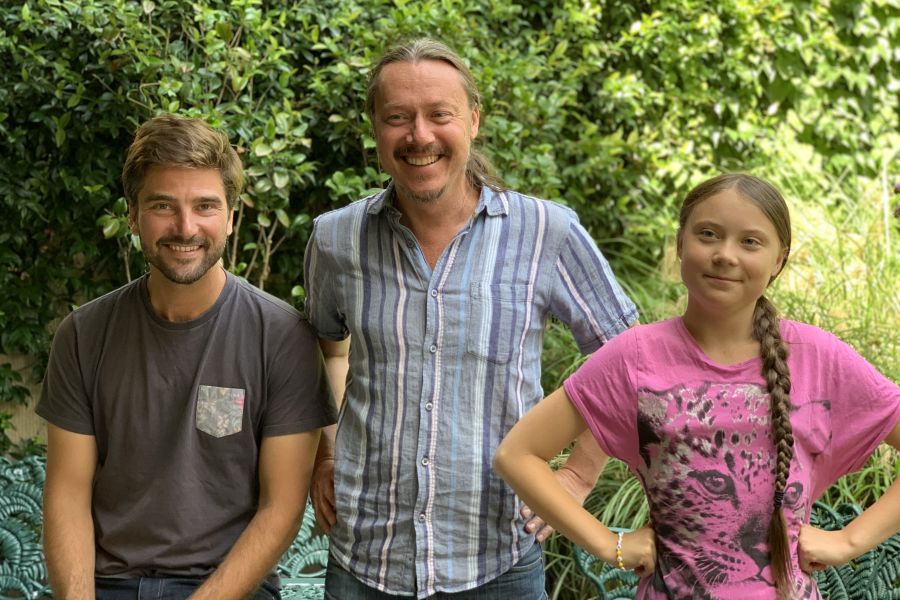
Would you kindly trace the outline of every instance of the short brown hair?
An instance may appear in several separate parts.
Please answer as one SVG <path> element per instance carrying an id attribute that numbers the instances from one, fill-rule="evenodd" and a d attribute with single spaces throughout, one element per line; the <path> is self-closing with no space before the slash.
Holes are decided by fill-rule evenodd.
<path id="1" fill-rule="evenodd" d="M 137 206 L 138 196 L 148 170 L 154 166 L 215 169 L 219 171 L 229 208 L 235 205 L 242 190 L 244 180 L 243 169 L 240 159 L 225 134 L 212 128 L 203 120 L 168 114 L 164 114 L 148 120 L 137 129 L 134 140 L 128 150 L 121 177 L 126 198 L 130 207 Z"/>

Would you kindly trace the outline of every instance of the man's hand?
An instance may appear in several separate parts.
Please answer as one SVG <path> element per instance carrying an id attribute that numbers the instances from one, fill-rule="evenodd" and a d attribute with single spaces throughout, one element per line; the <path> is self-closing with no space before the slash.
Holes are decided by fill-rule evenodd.
<path id="1" fill-rule="evenodd" d="M 574 471 L 564 465 L 554 472 L 559 483 L 581 506 L 592 489 L 592 484 L 587 483 Z M 543 542 L 552 533 L 553 528 L 547 524 L 526 505 L 523 505 L 520 514 L 526 521 L 525 530 L 530 533 L 536 532 L 536 542 Z"/>
<path id="2" fill-rule="evenodd" d="M 314 509 L 317 523 L 324 533 L 328 534 L 336 521 L 335 495 L 334 484 L 334 457 L 318 459 L 314 469 L 311 482 L 310 495 Z"/>
<path id="3" fill-rule="evenodd" d="M 798 548 L 798 557 L 801 570 L 809 574 L 815 571 L 821 571 L 830 566 L 837 566 L 846 563 L 855 556 L 854 551 L 844 530 L 832 531 L 819 529 L 809 525 L 804 525 L 800 528 Z"/>

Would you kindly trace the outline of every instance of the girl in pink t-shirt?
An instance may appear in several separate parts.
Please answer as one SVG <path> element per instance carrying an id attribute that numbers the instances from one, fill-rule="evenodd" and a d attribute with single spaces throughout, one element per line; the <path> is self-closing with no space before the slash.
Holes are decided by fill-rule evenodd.
<path id="1" fill-rule="evenodd" d="M 820 598 L 810 572 L 849 561 L 900 531 L 900 479 L 879 500 L 840 532 L 821 531 L 808 525 L 812 502 L 839 477 L 861 467 L 882 440 L 900 448 L 900 389 L 834 336 L 810 325 L 780 319 L 764 292 L 787 262 L 791 241 L 788 208 L 778 191 L 758 177 L 729 173 L 704 182 L 687 195 L 680 214 L 677 248 L 689 301 L 683 317 L 630 329 L 602 347 L 558 390 L 546 398 L 515 426 L 497 450 L 494 466 L 535 512 L 587 551 L 621 568 L 633 568 L 642 577 L 637 598 Z M 561 488 L 546 462 L 589 427 L 603 453 L 623 460 L 642 482 L 650 507 L 651 525 L 623 535 L 612 532 L 581 507 Z"/>

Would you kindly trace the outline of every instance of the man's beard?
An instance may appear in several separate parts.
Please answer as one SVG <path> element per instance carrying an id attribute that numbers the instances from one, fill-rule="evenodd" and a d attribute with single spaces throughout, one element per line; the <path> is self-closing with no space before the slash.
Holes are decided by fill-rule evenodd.
<path id="1" fill-rule="evenodd" d="M 141 248 L 148 263 L 155 267 L 163 276 L 173 283 L 186 285 L 194 283 L 203 277 L 213 266 L 217 264 L 224 254 L 227 238 L 223 239 L 220 245 L 211 248 L 208 240 L 201 238 L 193 238 L 186 240 L 171 238 L 166 238 L 158 241 L 157 246 L 163 243 L 170 243 L 189 246 L 198 244 L 204 251 L 202 259 L 194 268 L 186 272 L 175 269 L 160 258 L 159 252 L 151 252 L 147 245 L 141 239 Z M 177 258 L 173 262 L 178 263 Z"/>
<path id="2" fill-rule="evenodd" d="M 430 191 L 423 193 L 417 193 L 395 182 L 395 187 L 402 198 L 412 201 L 416 203 L 425 205 L 433 203 L 443 196 L 447 188 L 446 186 L 442 187 L 439 189 Z"/>

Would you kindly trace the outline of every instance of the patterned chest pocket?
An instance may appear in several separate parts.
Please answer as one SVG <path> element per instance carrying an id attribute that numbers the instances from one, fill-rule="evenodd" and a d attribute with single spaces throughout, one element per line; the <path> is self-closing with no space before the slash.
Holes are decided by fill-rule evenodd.
<path id="1" fill-rule="evenodd" d="M 196 425 L 197 429 L 217 438 L 239 433 L 242 429 L 245 394 L 245 389 L 200 385 L 198 392 L 196 415 Z"/>
<path id="2" fill-rule="evenodd" d="M 507 363 L 523 341 L 523 334 L 532 300 L 532 286 L 525 284 L 518 285 L 508 284 L 489 284 L 482 281 L 470 285 L 471 307 L 467 325 L 467 351 L 476 357 L 498 364 Z"/>

